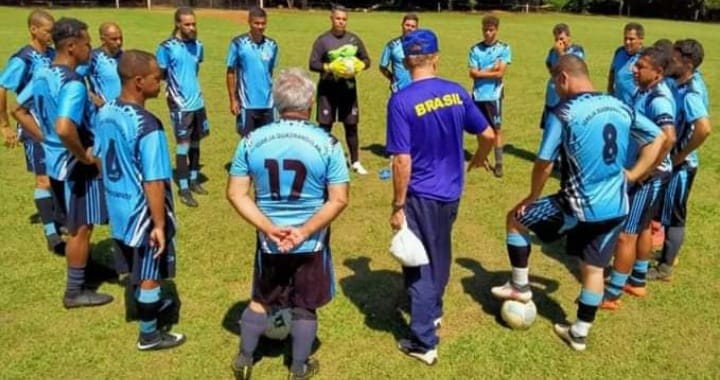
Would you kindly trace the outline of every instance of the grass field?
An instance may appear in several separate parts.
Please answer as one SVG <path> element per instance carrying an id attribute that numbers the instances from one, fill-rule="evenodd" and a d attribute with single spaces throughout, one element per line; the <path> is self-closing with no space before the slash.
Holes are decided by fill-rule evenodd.
<path id="1" fill-rule="evenodd" d="M 543 59 L 552 42 L 550 30 L 560 20 L 572 26 L 575 40 L 585 46 L 595 85 L 603 90 L 612 52 L 621 42 L 621 31 L 626 19 L 548 14 L 501 14 L 501 38 L 513 48 L 513 62 L 507 74 L 504 127 L 507 144 L 504 179 L 499 180 L 478 171 L 469 176 L 454 233 L 454 259 L 437 366 L 428 368 L 397 353 L 394 342 L 407 328 L 395 309 L 403 291 L 399 268 L 387 252 L 391 232 L 387 223 L 392 185 L 378 179 L 377 171 L 388 162 L 379 155 L 383 145 L 387 84 L 375 66 L 384 43 L 399 32 L 400 14 L 351 13 L 348 28 L 362 36 L 374 62 L 371 70 L 359 77 L 361 157 L 371 175 L 352 178 L 350 206 L 333 226 L 333 249 L 337 278 L 337 298 L 320 312 L 319 341 L 320 379 L 558 379 L 605 378 L 720 379 L 720 276 L 717 233 L 720 226 L 717 184 L 720 180 L 720 149 L 712 136 L 701 150 L 701 168 L 693 189 L 686 241 L 673 284 L 650 284 L 651 296 L 642 300 L 626 299 L 624 310 L 615 313 L 599 312 L 586 353 L 573 353 L 551 331 L 552 323 L 575 317 L 574 300 L 579 290 L 574 265 L 563 256 L 561 245 L 535 246 L 530 268 L 540 317 L 529 331 L 510 331 L 495 320 L 500 305 L 489 296 L 489 286 L 505 281 L 509 268 L 505 252 L 504 215 L 528 191 L 532 155 L 541 137 L 537 127 L 547 75 Z M 107 284 L 101 289 L 114 295 L 117 301 L 103 308 L 67 311 L 60 304 L 65 278 L 65 262 L 46 252 L 40 226 L 28 224 L 28 216 L 34 212 L 32 177 L 25 172 L 21 149 L 0 151 L 0 257 L 4 267 L 0 272 L 0 379 L 213 379 L 230 378 L 229 364 L 239 344 L 235 321 L 249 297 L 254 241 L 253 231 L 235 215 L 225 198 L 226 168 L 237 142 L 225 92 L 225 56 L 229 38 L 247 29 L 236 12 L 199 12 L 199 35 L 206 47 L 206 59 L 200 74 L 213 134 L 203 142 L 202 159 L 210 196 L 198 197 L 201 207 L 191 210 L 177 203 L 180 223 L 177 287 L 184 304 L 178 330 L 187 334 L 189 341 L 174 352 L 138 353 L 134 346 L 138 324 L 125 322 L 122 287 Z M 440 74 L 469 86 L 465 61 L 469 47 L 480 38 L 480 14 L 422 13 L 421 24 L 439 32 L 441 50 Z M 172 31 L 172 11 L 59 9 L 54 15 L 79 17 L 90 24 L 96 44 L 95 30 L 101 21 L 115 20 L 124 28 L 125 47 L 153 50 Z M 268 33 L 280 44 L 280 66 L 306 66 L 311 42 L 330 26 L 326 12 L 270 11 Z M 712 123 L 720 128 L 720 77 L 719 26 L 643 19 L 649 43 L 659 38 L 695 37 L 704 43 L 707 56 L 702 68 L 710 90 Z M 2 61 L 27 41 L 25 9 L 0 8 L 0 56 Z M 277 379 L 287 375 L 282 361 L 290 346 L 266 347 L 266 356 L 255 366 L 254 379 Z M 106 260 L 109 244 L 107 228 L 96 229 L 93 256 Z M 164 101 L 150 101 L 149 108 L 169 125 Z M 546 191 L 554 191 L 558 184 L 552 179 Z"/>

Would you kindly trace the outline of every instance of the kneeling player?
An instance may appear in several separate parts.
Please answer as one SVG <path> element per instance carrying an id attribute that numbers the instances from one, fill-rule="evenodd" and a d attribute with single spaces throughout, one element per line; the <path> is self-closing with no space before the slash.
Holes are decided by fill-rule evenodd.
<path id="1" fill-rule="evenodd" d="M 116 241 L 125 259 L 130 261 L 132 284 L 137 287 L 136 292 L 140 322 L 140 332 L 137 344 L 138 350 L 154 350 L 175 347 L 185 342 L 185 335 L 157 330 L 157 318 L 161 305 L 159 280 L 174 276 L 175 266 L 174 238 L 175 226 L 171 186 L 172 174 L 167 142 L 162 125 L 158 118 L 144 108 L 146 99 L 157 97 L 160 87 L 161 73 L 156 60 L 152 54 L 143 51 L 131 50 L 124 53 L 118 65 L 122 83 L 122 91 L 120 97 L 105 104 L 98 113 L 96 126 L 97 132 L 94 153 L 101 158 L 105 191 L 110 218 L 112 236 Z"/>
<path id="2" fill-rule="evenodd" d="M 309 358 L 317 330 L 316 310 L 332 300 L 334 276 L 329 244 L 329 224 L 347 206 L 349 177 L 341 144 L 321 127 L 309 122 L 314 96 L 314 85 L 305 72 L 298 69 L 290 69 L 280 73 L 273 87 L 273 100 L 280 114 L 279 120 L 254 131 L 241 141 L 233 159 L 227 191 L 228 199 L 239 214 L 257 229 L 258 241 L 251 303 L 242 314 L 240 352 L 232 365 L 237 379 L 250 379 L 253 362 L 253 355 L 261 335 L 266 328 L 268 311 L 274 307 L 292 308 L 292 360 L 289 379 L 306 379 L 317 373 L 319 366 L 317 361 Z M 250 184 L 254 184 L 255 201 L 250 196 Z"/>

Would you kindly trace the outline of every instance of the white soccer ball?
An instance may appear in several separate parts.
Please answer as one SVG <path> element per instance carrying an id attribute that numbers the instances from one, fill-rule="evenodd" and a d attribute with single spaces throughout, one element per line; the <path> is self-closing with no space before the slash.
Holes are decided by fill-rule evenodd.
<path id="1" fill-rule="evenodd" d="M 521 330 L 528 329 L 536 319 L 537 313 L 536 305 L 531 301 L 525 303 L 513 300 L 507 300 L 502 304 L 501 311 L 501 318 L 507 325 L 513 329 L 517 329 Z"/>
<path id="2" fill-rule="evenodd" d="M 275 309 L 268 315 L 267 326 L 263 334 L 267 338 L 275 340 L 282 340 L 286 339 L 290 332 L 291 326 L 292 314 L 290 308 L 281 308 L 279 309 Z"/>

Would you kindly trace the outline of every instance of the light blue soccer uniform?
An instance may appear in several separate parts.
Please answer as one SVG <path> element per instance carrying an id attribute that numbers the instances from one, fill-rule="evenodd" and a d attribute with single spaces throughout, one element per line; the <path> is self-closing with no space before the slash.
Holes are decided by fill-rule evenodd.
<path id="1" fill-rule="evenodd" d="M 200 64 L 204 58 L 204 46 L 199 40 L 182 40 L 175 37 L 171 37 L 160 44 L 156 53 L 158 65 L 161 69 L 166 71 L 167 93 L 169 101 L 174 110 L 183 111 L 195 111 L 204 108 L 204 102 L 198 78 Z"/>
<path id="2" fill-rule="evenodd" d="M 31 98 L 32 93 L 28 87 L 33 76 L 40 68 L 49 66 L 55 55 L 55 51 L 51 48 L 47 48 L 44 52 L 40 52 L 31 46 L 27 45 L 19 50 L 10 57 L 8 63 L 0 74 L 0 87 L 4 88 L 13 92 L 19 96 L 22 92 L 28 88 L 28 93 L 24 102 L 17 101 L 18 103 L 27 107 L 30 112 L 33 112 L 32 104 L 26 101 Z M 21 137 L 25 151 L 27 170 L 39 175 L 46 175 L 45 155 L 41 143 L 34 141 L 22 133 L 22 129 L 19 128 Z"/>
<path id="3" fill-rule="evenodd" d="M 502 122 L 502 99 L 504 95 L 503 79 L 474 79 L 473 86 L 472 96 L 480 110 L 495 130 L 500 129 Z M 483 40 L 475 45 L 470 50 L 468 60 L 468 67 L 481 70 L 491 69 L 499 60 L 507 65 L 511 64 L 511 51 L 510 46 L 500 41 L 497 41 L 491 45 L 487 45 Z"/>
<path id="4" fill-rule="evenodd" d="M 118 52 L 115 56 L 111 56 L 103 48 L 96 48 L 91 53 L 87 75 L 89 82 L 91 91 L 98 96 L 105 102 L 113 100 L 119 96 L 122 88 L 121 81 L 118 71 L 118 64 L 123 51 Z"/>
<path id="5" fill-rule="evenodd" d="M 172 172 L 167 141 L 161 121 L 148 111 L 137 105 L 123 102 L 118 99 L 110 102 L 101 107 L 95 120 L 96 134 L 93 153 L 101 158 L 104 183 L 112 237 L 121 243 L 122 248 L 130 247 L 141 261 L 132 269 L 135 282 L 143 280 L 171 277 L 174 272 L 174 243 L 176 225 L 171 187 Z M 165 232 L 168 249 L 160 259 L 152 259 L 149 236 L 154 225 L 143 184 L 161 180 L 165 186 Z"/>
<path id="6" fill-rule="evenodd" d="M 560 98 L 555 89 L 555 85 L 551 78 L 547 81 L 545 101 L 545 107 L 548 108 L 553 107 L 560 103 Z M 560 57 L 555 48 L 550 48 L 547 55 L 545 63 L 548 70 L 556 64 Z M 585 53 L 583 48 L 581 45 L 573 44 L 566 49 L 566 54 L 573 55 L 585 61 Z"/>
<path id="7" fill-rule="evenodd" d="M 633 67 L 639 58 L 639 51 L 632 55 L 628 54 L 624 47 L 620 47 L 616 49 L 610 67 L 610 71 L 614 76 L 614 86 L 612 94 L 613 95 L 628 105 L 632 105 L 632 99 L 637 90 L 637 85 L 635 82 L 632 71 Z"/>
<path id="8" fill-rule="evenodd" d="M 272 93 L 272 75 L 278 58 L 278 45 L 274 39 L 264 36 L 260 43 L 254 42 L 251 36 L 246 33 L 232 39 L 229 46 L 226 61 L 226 67 L 236 71 L 237 94 L 243 112 L 237 117 L 237 127 L 240 134 L 245 135 L 256 128 L 272 121 L 272 110 L 273 106 Z M 255 123 L 260 116 L 260 123 Z"/>
<path id="9" fill-rule="evenodd" d="M 397 37 L 388 42 L 383 49 L 381 56 L 379 65 L 381 68 L 385 68 L 392 72 L 393 80 L 390 87 L 392 92 L 396 92 L 404 88 L 412 82 L 411 76 L 404 64 L 405 55 L 402 46 L 402 37 Z"/>

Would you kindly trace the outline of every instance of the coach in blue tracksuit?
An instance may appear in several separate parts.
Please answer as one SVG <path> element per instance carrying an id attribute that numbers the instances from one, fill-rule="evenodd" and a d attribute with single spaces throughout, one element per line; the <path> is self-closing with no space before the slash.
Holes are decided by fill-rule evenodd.
<path id="1" fill-rule="evenodd" d="M 451 229 L 457 214 L 464 177 L 463 131 L 477 135 L 479 144 L 471 166 L 488 165 L 486 157 L 492 147 L 494 133 L 462 85 L 436 77 L 438 58 L 438 42 L 434 33 L 426 29 L 419 29 L 404 36 L 402 42 L 405 58 L 405 65 L 409 68 L 413 81 L 410 85 L 392 95 L 387 106 L 387 151 L 394 156 L 392 167 L 394 194 L 390 224 L 393 229 L 399 229 L 405 219 L 413 233 L 422 241 L 429 258 L 429 264 L 416 267 L 402 267 L 411 307 L 410 339 L 400 340 L 398 348 L 404 353 L 432 366 L 437 360 L 437 347 L 439 340 L 435 332 L 443 313 L 442 299 L 449 275 L 451 262 Z"/>

